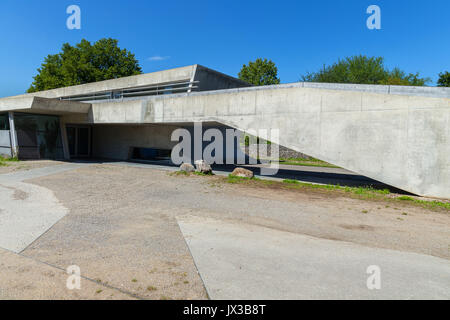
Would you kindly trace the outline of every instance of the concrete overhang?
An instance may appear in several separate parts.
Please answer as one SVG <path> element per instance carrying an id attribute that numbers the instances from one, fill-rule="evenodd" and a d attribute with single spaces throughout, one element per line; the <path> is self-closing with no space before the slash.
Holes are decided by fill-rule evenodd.
<path id="1" fill-rule="evenodd" d="M 119 90 L 126 88 L 130 88 L 155 85 L 164 83 L 168 83 L 182 81 L 189 81 L 194 77 L 197 65 L 189 66 L 155 72 L 113 79 L 66 87 L 20 95 L 14 98 L 20 98 L 34 96 L 49 98 L 57 98 L 70 96 L 85 95 L 93 93 L 108 92 L 108 91 Z"/>
<path id="2" fill-rule="evenodd" d="M 25 96 L 23 97 L 17 97 L 0 99 L 0 112 L 8 112 L 12 111 L 16 112 L 33 113 L 39 114 L 60 115 L 83 114 L 88 114 L 91 108 L 91 104 L 71 101 L 64 101 L 57 99 L 53 99 L 29 96 Z"/>

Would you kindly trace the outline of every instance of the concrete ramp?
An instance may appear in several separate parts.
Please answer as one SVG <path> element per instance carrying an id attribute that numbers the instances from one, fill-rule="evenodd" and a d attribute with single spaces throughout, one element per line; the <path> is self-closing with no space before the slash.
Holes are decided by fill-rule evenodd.
<path id="1" fill-rule="evenodd" d="M 125 111 L 127 115 L 134 113 L 139 116 L 136 121 L 145 123 L 218 122 L 242 130 L 279 129 L 281 145 L 312 156 L 384 183 L 419 195 L 444 198 L 450 198 L 450 90 L 442 91 L 448 96 L 436 97 L 379 93 L 338 88 L 333 90 L 329 86 L 313 88 L 300 84 L 238 89 L 154 98 L 141 101 L 128 102 Z M 94 118 L 96 122 L 110 122 L 108 108 L 114 108 L 113 104 L 93 105 Z"/>
<path id="2" fill-rule="evenodd" d="M 184 216 L 177 219 L 208 293 L 212 299 L 252 300 L 257 299 L 436 299 L 450 299 L 450 265 L 447 260 L 425 255 L 382 249 L 372 248 L 345 242 L 320 239 L 258 226 L 239 223 L 221 221 L 204 217 Z M 369 290 L 367 286 L 367 268 L 374 265 L 380 268 L 381 289 Z"/>

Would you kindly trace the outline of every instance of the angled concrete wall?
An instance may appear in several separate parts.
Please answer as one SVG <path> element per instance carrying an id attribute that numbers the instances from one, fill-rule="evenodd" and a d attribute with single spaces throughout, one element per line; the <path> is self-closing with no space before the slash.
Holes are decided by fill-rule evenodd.
<path id="1" fill-rule="evenodd" d="M 301 84 L 296 85 L 250 88 L 172 96 L 122 102 L 120 109 L 115 103 L 93 105 L 91 117 L 93 122 L 99 123 L 120 122 L 126 118 L 126 122 L 149 123 L 177 123 L 201 121 L 207 122 L 216 121 L 244 131 L 250 129 L 279 129 L 281 145 L 342 167 L 407 191 L 426 196 L 450 198 L 450 99 L 367 92 L 363 90 L 333 90 L 318 88 L 306 88 Z M 447 95 L 450 91 L 442 91 Z"/>

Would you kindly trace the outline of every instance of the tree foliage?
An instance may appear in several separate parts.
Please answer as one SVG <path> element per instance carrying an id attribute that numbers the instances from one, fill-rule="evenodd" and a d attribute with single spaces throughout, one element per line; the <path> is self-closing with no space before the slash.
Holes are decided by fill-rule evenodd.
<path id="1" fill-rule="evenodd" d="M 270 60 L 258 58 L 257 60 L 253 62 L 249 61 L 248 65 L 244 65 L 238 75 L 240 79 L 254 85 L 260 86 L 264 85 L 268 85 L 279 84 L 280 80 L 278 77 L 278 70 L 274 62 Z"/>
<path id="2" fill-rule="evenodd" d="M 38 71 L 28 92 L 34 92 L 87 83 L 111 79 L 140 74 L 142 73 L 141 67 L 133 54 L 127 50 L 119 48 L 117 39 L 106 38 L 98 41 L 93 44 L 87 40 L 83 39 L 80 43 L 73 46 L 67 43 L 63 44 L 61 53 L 47 56 Z"/>
<path id="3" fill-rule="evenodd" d="M 439 78 L 437 84 L 440 87 L 450 87 L 450 72 L 447 71 L 439 74 Z"/>
<path id="4" fill-rule="evenodd" d="M 369 57 L 360 55 L 345 58 L 329 66 L 324 66 L 320 71 L 316 72 L 308 73 L 302 76 L 300 80 L 307 82 L 347 83 L 358 84 L 372 84 L 395 85 L 423 86 L 430 82 L 430 78 L 421 78 L 419 73 L 411 73 L 407 74 L 398 68 L 394 68 L 390 70 L 384 66 L 384 58 L 380 57 Z"/>

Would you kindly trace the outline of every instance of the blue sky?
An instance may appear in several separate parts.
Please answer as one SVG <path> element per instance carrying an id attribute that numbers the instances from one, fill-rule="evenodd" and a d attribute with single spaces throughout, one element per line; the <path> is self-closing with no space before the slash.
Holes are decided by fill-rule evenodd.
<path id="1" fill-rule="evenodd" d="M 58 52 L 65 41 L 74 44 L 84 38 L 93 42 L 106 36 L 119 39 L 119 45 L 134 52 L 145 72 L 149 72 L 198 63 L 231 75 L 236 76 L 243 64 L 260 57 L 267 57 L 277 64 L 282 83 L 299 81 L 300 75 L 308 71 L 313 71 L 340 58 L 356 54 L 365 54 L 371 56 L 383 56 L 388 67 L 397 66 L 408 72 L 419 72 L 435 81 L 439 72 L 450 69 L 450 0 L 369 0 L 308 0 L 276 1 L 254 0 L 194 0 L 188 1 L 124 0 L 33 0 L 0 0 L 0 32 L 1 36 L 0 65 L 0 97 L 24 93 L 29 86 L 36 71 L 46 55 Z M 66 26 L 66 8 L 73 4 L 79 5 L 82 11 L 82 30 L 68 30 Z M 366 26 L 366 8 L 373 3 L 381 7 L 382 30 L 368 30 Z"/>

